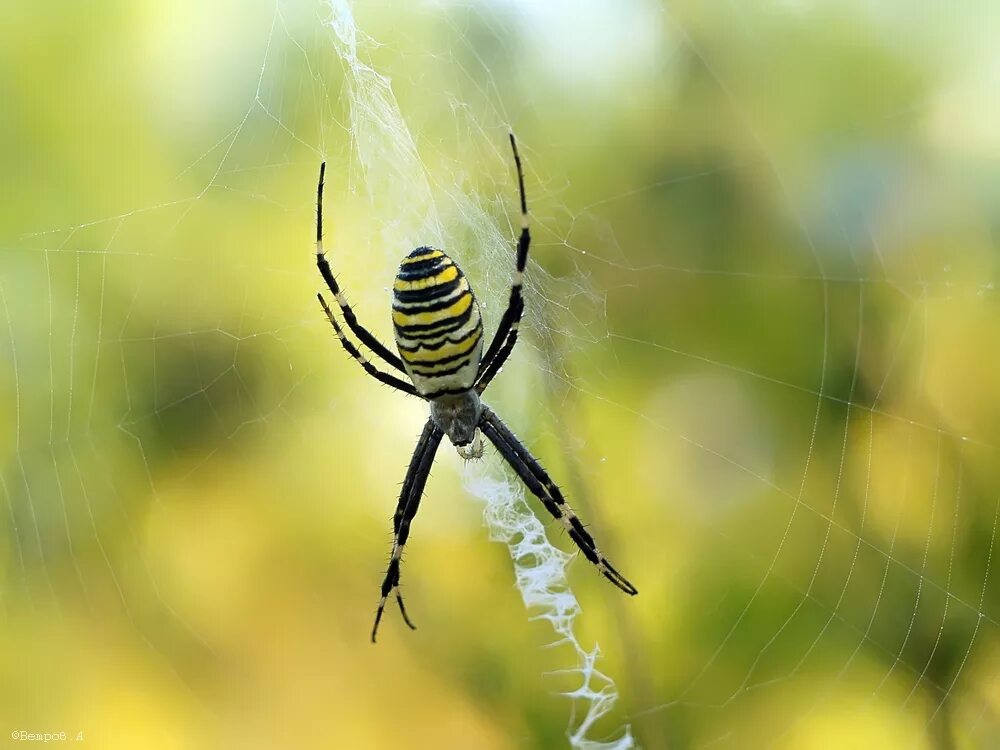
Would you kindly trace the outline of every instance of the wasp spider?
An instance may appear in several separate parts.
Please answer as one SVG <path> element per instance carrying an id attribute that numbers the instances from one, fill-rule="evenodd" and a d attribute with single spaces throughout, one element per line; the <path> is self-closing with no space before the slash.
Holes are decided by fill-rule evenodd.
<path id="1" fill-rule="evenodd" d="M 379 370 L 345 334 L 321 293 L 317 297 L 341 345 L 372 377 L 403 392 L 429 401 L 430 414 L 411 459 L 393 520 L 394 540 L 371 635 L 373 643 L 388 597 L 394 593 L 404 621 L 412 629 L 399 589 L 401 557 L 438 447 L 445 433 L 464 459 L 482 456 L 482 434 L 486 435 L 513 470 L 550 513 L 563 524 L 570 538 L 609 581 L 631 596 L 638 592 L 602 555 L 593 538 L 540 464 L 480 397 L 514 349 L 523 308 L 522 283 L 530 242 L 522 165 L 514 136 L 510 134 L 518 181 L 522 222 L 509 301 L 493 339 L 483 354 L 484 335 L 479 306 L 469 282 L 457 264 L 440 249 L 419 246 L 402 261 L 393 286 L 392 316 L 398 355 L 389 350 L 359 323 L 332 274 L 322 246 L 322 209 L 325 163 L 321 165 L 317 194 L 317 222 L 316 253 L 317 266 L 338 305 L 348 328 L 385 366 L 407 376 L 408 380 Z"/>

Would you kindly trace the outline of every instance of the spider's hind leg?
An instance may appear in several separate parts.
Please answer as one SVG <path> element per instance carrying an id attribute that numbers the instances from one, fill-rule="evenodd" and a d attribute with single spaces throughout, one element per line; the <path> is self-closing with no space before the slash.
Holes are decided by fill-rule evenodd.
<path id="1" fill-rule="evenodd" d="M 347 301 L 335 278 L 325 255 L 323 247 L 323 197 L 326 163 L 321 164 L 317 189 L 316 244 L 316 263 L 320 273 L 341 311 L 348 328 L 357 336 L 359 340 L 373 352 L 377 359 L 381 359 L 384 363 L 400 372 L 405 373 L 405 368 L 401 359 L 384 345 L 359 322 L 353 310 Z M 321 299 L 325 309 L 327 304 Z M 343 338 L 338 332 L 338 337 Z"/>
<path id="2" fill-rule="evenodd" d="M 514 157 L 517 174 L 520 200 L 521 220 L 521 230 L 517 243 L 514 274 L 507 308 L 504 313 L 494 337 L 481 360 L 476 388 L 481 395 L 512 352 L 517 340 L 519 324 L 524 310 L 524 300 L 522 292 L 522 286 L 531 239 L 530 235 L 527 204 L 525 194 L 523 169 L 515 138 L 511 131 L 509 137 Z"/>

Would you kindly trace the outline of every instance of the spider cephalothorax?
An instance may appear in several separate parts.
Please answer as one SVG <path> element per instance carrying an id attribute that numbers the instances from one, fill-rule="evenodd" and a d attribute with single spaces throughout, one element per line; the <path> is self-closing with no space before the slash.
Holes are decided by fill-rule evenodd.
<path id="1" fill-rule="evenodd" d="M 422 398 L 430 403 L 430 414 L 410 462 L 394 517 L 394 541 L 371 636 L 374 642 L 387 599 L 394 591 L 403 619 L 412 629 L 399 589 L 401 556 L 437 449 L 445 433 L 464 459 L 482 455 L 481 433 L 485 435 L 529 489 L 564 527 L 571 539 L 608 580 L 628 594 L 638 592 L 599 551 L 594 540 L 547 473 L 497 415 L 481 402 L 480 396 L 513 350 L 524 305 L 521 288 L 530 242 L 522 166 L 513 134 L 509 135 L 517 170 L 522 224 L 516 252 L 515 269 L 508 305 L 489 347 L 483 353 L 483 331 L 479 306 L 471 287 L 458 265 L 440 249 L 420 246 L 403 259 L 393 286 L 393 325 L 399 356 L 395 355 L 358 322 L 333 275 L 322 248 L 322 204 L 325 164 L 321 165 L 317 197 L 317 265 L 350 330 L 384 365 L 406 375 L 409 381 L 377 369 L 346 335 L 321 294 L 317 296 L 342 346 L 371 376 L 405 393 Z"/>
<path id="2" fill-rule="evenodd" d="M 445 433 L 456 447 L 463 447 L 472 443 L 475 438 L 482 412 L 482 405 L 479 395 L 472 389 L 455 395 L 443 395 L 430 400 L 430 413 L 432 421 Z"/>

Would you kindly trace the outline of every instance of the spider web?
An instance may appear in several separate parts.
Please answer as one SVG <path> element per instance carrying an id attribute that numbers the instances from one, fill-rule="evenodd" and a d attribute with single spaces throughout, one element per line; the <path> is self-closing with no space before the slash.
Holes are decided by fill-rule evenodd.
<path id="1" fill-rule="evenodd" d="M 142 744 L 163 731 L 210 746 L 311 746 L 317 735 L 295 726 L 332 713 L 319 731 L 347 746 L 403 740 L 414 726 L 426 746 L 455 746 L 473 731 L 483 747 L 552 743 L 552 715 L 572 747 L 992 747 L 998 735 L 994 550 L 1000 501 L 997 450 L 995 171 L 997 113 L 983 103 L 997 67 L 987 9 L 931 18 L 856 7 L 848 19 L 822 6 L 685 10 L 638 2 L 593 5 L 584 13 L 560 3 L 360 5 L 335 0 L 258 9 L 161 9 L 111 40 L 102 25 L 86 54 L 54 72 L 15 43 L 5 47 L 1 79 L 35 144 L 1 138 L 12 198 L 0 224 L 0 413 L 8 427 L 0 441 L 0 563 L 6 685 L 0 713 L 10 731 L 84 731 L 101 746 Z M 310 242 L 316 167 L 327 159 L 327 245 L 332 264 L 362 320 L 388 342 L 387 289 L 400 256 L 420 243 L 444 246 L 466 270 L 493 331 L 507 299 L 518 216 L 507 128 L 520 134 L 534 234 L 522 343 L 486 398 L 550 469 L 612 559 L 640 588 L 639 598 L 618 597 L 526 503 L 521 488 L 494 459 L 468 466 L 443 447 L 418 518 L 402 581 L 421 630 L 411 635 L 390 618 L 375 653 L 354 654 L 371 622 L 353 603 L 374 596 L 387 518 L 425 410 L 363 377 L 336 347 L 317 308 Z M 832 97 L 813 123 L 772 80 L 827 85 L 878 77 L 847 122 Z M 45 29 L 57 50 L 91 19 L 15 19 L 11 40 Z M 509 596 L 510 565 L 483 544 L 470 494 L 480 499 L 491 538 L 508 545 L 528 619 Z M 423 692 L 422 712 L 400 704 L 391 730 L 353 715 L 379 711 L 395 687 Z M 23 55 L 52 76 L 54 95 L 38 104 L 16 73 Z M 107 74 L 131 58 L 143 61 L 133 89 Z M 817 157 L 807 136 L 836 121 Z M 794 75 L 801 59 L 827 77 L 803 82 Z"/>

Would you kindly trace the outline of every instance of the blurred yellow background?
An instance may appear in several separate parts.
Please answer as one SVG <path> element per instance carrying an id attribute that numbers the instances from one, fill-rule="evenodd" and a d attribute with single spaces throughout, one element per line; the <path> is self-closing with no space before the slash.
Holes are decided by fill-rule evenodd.
<path id="1" fill-rule="evenodd" d="M 567 573 L 582 606 L 578 635 L 621 694 L 590 739 L 612 741 L 628 727 L 641 748 L 988 748 L 1000 745 L 1000 653 L 995 546 L 1000 495 L 1000 307 L 995 286 L 1000 230 L 1000 5 L 828 2 L 358 3 L 350 26 L 345 2 L 103 3 L 7 3 L 0 7 L 0 628 L 0 736 L 20 747 L 22 732 L 60 733 L 94 748 L 552 748 L 568 746 L 572 656 L 522 604 L 505 546 L 490 542 L 464 466 L 450 446 L 442 447 L 408 546 L 403 576 L 415 633 L 389 608 L 376 647 L 367 640 L 390 542 L 391 514 L 426 408 L 373 382 L 341 351 L 319 309 L 312 242 L 317 165 L 327 160 L 327 253 L 362 321 L 390 342 L 388 289 L 400 258 L 417 244 L 440 243 L 461 262 L 483 302 L 488 332 L 503 312 L 513 261 L 517 193 L 505 134 L 512 127 L 521 141 L 534 234 L 522 341 L 488 399 L 554 475 L 610 557 L 642 592 L 628 600 L 578 558 Z M 552 541 L 568 551 L 572 543 L 549 522 Z"/>

